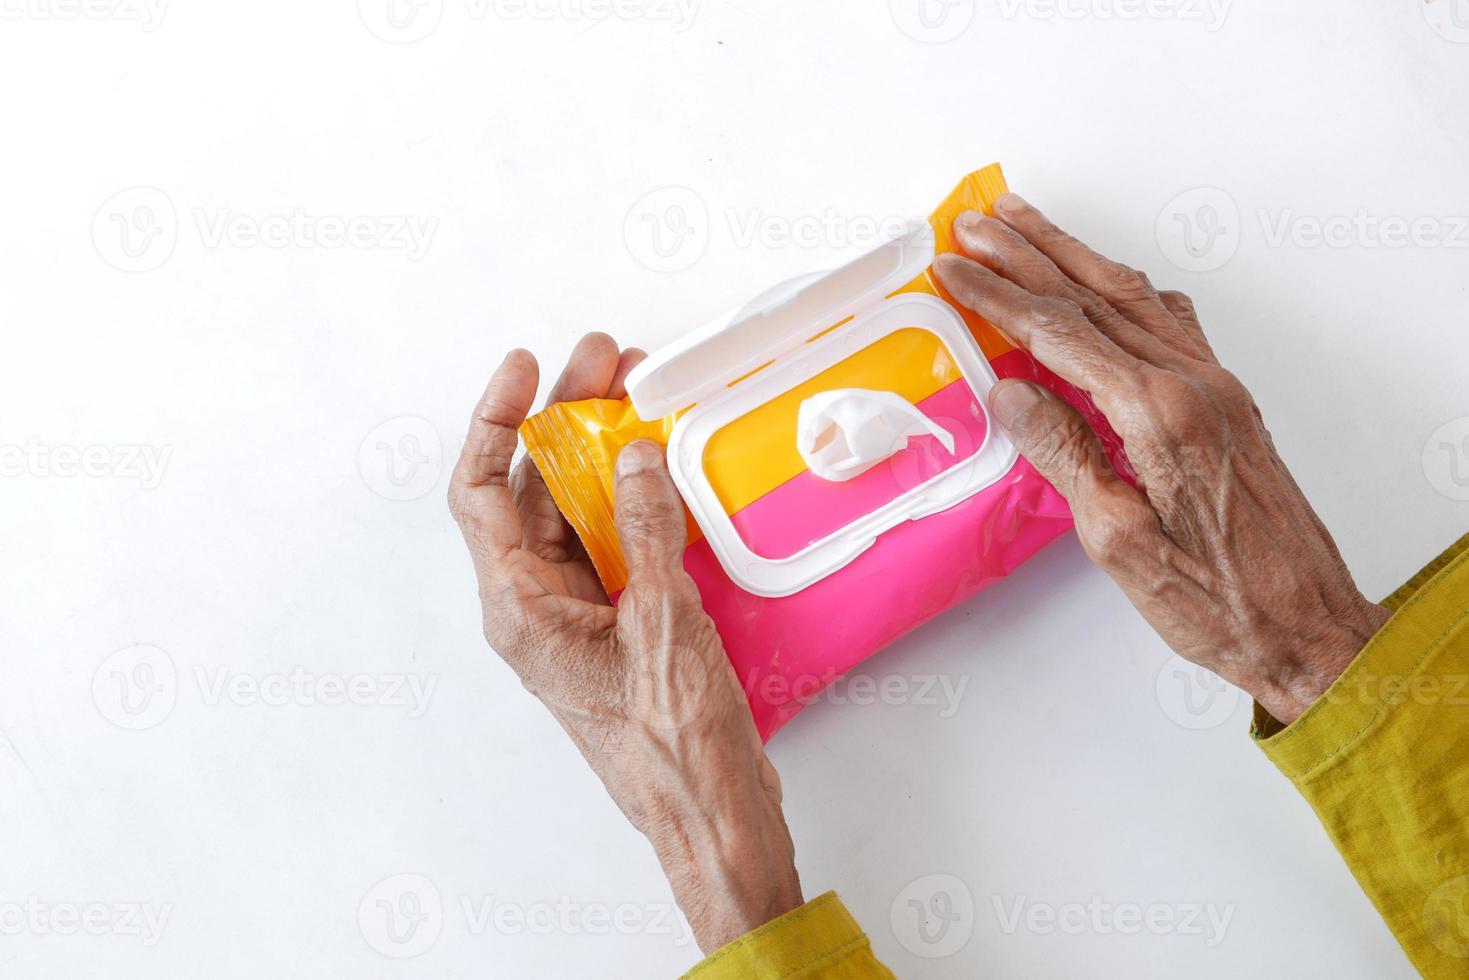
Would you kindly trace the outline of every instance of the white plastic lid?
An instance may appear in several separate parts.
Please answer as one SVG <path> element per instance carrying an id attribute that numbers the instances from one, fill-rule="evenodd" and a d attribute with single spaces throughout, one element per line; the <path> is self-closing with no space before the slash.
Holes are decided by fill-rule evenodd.
<path id="1" fill-rule="evenodd" d="M 723 427 L 892 333 L 917 327 L 933 334 L 944 344 L 981 407 L 997 378 L 962 318 L 952 307 L 927 292 L 890 295 L 931 265 L 935 249 L 932 231 L 926 224 L 839 269 L 756 301 L 753 313 L 732 317 L 727 326 L 711 325 L 653 356 L 629 376 L 628 389 L 639 415 L 648 420 L 688 408 L 672 430 L 668 450 L 670 471 L 684 499 L 726 573 L 746 591 L 769 598 L 791 595 L 843 568 L 894 527 L 950 508 L 993 484 L 1012 468 L 1018 455 L 1009 439 L 993 423 L 986 426 L 985 440 L 973 454 L 844 527 L 781 559 L 756 554 L 737 530 L 704 471 L 703 460 L 708 441 Z"/>
<path id="2" fill-rule="evenodd" d="M 914 279 L 933 262 L 936 241 L 931 226 L 925 221 L 911 223 L 905 234 L 832 271 L 791 280 L 761 294 L 732 315 L 719 318 L 650 355 L 629 374 L 625 385 L 638 415 L 645 420 L 659 419 L 697 403 L 810 340 L 815 334 L 871 306 Z"/>

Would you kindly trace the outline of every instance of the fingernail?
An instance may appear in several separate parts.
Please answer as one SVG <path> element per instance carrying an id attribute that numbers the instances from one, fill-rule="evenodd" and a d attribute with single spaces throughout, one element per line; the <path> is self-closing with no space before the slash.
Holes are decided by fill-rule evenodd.
<path id="1" fill-rule="evenodd" d="M 1026 201 L 1016 193 L 1007 191 L 996 198 L 992 209 L 997 212 L 1012 212 L 1020 210 L 1026 206 Z"/>
<path id="2" fill-rule="evenodd" d="M 996 386 L 990 398 L 991 411 L 1003 428 L 1008 428 L 1024 414 L 1043 400 L 1043 395 L 1035 385 L 1022 381 L 1006 381 Z"/>
<path id="3" fill-rule="evenodd" d="M 945 252 L 937 256 L 933 263 L 932 268 L 940 280 L 961 274 L 967 262 L 964 256 L 951 252 Z"/>
<path id="4" fill-rule="evenodd" d="M 629 476 L 658 468 L 662 463 L 664 453 L 661 446 L 651 440 L 641 439 L 628 444 L 619 455 L 616 468 L 618 476 Z"/>
<path id="5" fill-rule="evenodd" d="M 954 223 L 956 230 L 973 233 L 981 226 L 986 217 L 980 212 L 973 210 L 966 210 L 957 216 Z"/>
<path id="6" fill-rule="evenodd" d="M 964 212 L 956 221 L 955 230 L 964 251 L 973 257 L 983 260 L 994 258 L 998 250 L 996 239 L 999 230 L 1005 227 L 1003 223 L 994 218 L 975 211 Z"/>

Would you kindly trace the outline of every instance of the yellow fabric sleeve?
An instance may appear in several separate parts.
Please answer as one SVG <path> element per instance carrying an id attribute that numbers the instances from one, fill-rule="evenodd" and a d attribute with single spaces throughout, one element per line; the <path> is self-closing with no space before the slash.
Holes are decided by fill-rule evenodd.
<path id="1" fill-rule="evenodd" d="M 875 958 L 867 938 L 835 893 L 830 891 L 720 949 L 686 975 L 682 980 L 894 980 L 894 974 Z"/>
<path id="2" fill-rule="evenodd" d="M 1283 728 L 1257 706 L 1253 734 L 1266 754 L 1310 802 L 1355 876 L 1419 971 L 1428 978 L 1469 976 L 1469 738 L 1469 539 L 1467 535 L 1383 603 L 1395 612 L 1327 693 L 1290 726 Z"/>

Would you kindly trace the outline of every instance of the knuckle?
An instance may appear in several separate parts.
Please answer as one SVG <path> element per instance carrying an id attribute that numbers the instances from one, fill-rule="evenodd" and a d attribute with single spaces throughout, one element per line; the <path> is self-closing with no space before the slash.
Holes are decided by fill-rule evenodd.
<path id="1" fill-rule="evenodd" d="M 1150 378 L 1143 408 L 1148 427 L 1163 446 L 1174 450 L 1184 447 L 1202 447 L 1218 443 L 1222 433 L 1238 420 L 1253 415 L 1254 401 L 1241 381 L 1226 369 L 1213 365 L 1203 365 L 1189 377 L 1162 371 Z"/>
<path id="2" fill-rule="evenodd" d="M 1169 290 L 1159 293 L 1160 298 L 1168 308 L 1190 314 L 1194 313 L 1195 307 L 1194 301 L 1188 294 L 1175 290 Z"/>
<path id="3" fill-rule="evenodd" d="M 1073 336 L 1081 329 L 1086 321 L 1085 313 L 1079 304 L 1069 299 L 1053 297 L 1045 297 L 1036 303 L 1033 313 L 1032 328 L 1037 331 L 1060 336 Z"/>
<path id="4" fill-rule="evenodd" d="M 1240 379 L 1226 369 L 1214 367 L 1215 378 L 1212 382 L 1212 396 L 1224 416 L 1239 423 L 1259 423 L 1263 418 L 1251 393 Z"/>
<path id="5" fill-rule="evenodd" d="M 1066 245 L 1074 241 L 1073 237 L 1048 219 L 1044 218 L 1035 219 L 1035 223 L 1031 237 L 1045 246 Z"/>
<path id="6" fill-rule="evenodd" d="M 1078 286 L 1071 290 L 1071 297 L 1086 317 L 1094 322 L 1104 322 L 1117 316 L 1116 312 L 1105 299 L 1089 289 Z"/>
<path id="7" fill-rule="evenodd" d="M 1120 263 L 1109 263 L 1104 270 L 1104 278 L 1109 294 L 1123 300 L 1141 300 L 1150 299 L 1156 294 L 1150 280 L 1145 273 Z"/>
<path id="8" fill-rule="evenodd" d="M 660 501 L 641 493 L 626 494 L 619 507 L 624 532 L 641 537 L 660 537 L 670 534 L 678 524 L 673 510 Z"/>
<path id="9" fill-rule="evenodd" d="M 1138 420 L 1152 443 L 1163 449 L 1167 450 L 1196 438 L 1203 422 L 1212 414 L 1208 399 L 1190 380 L 1168 371 L 1150 371 L 1145 376 L 1137 406 Z"/>
<path id="10" fill-rule="evenodd" d="M 660 542 L 672 538 L 676 530 L 676 524 L 666 516 L 656 512 L 632 510 L 626 514 L 622 522 L 622 532 L 625 537 L 637 542 Z"/>
<path id="11" fill-rule="evenodd" d="M 1031 413 L 1040 417 L 1030 420 L 1026 435 L 1030 454 L 1053 466 L 1078 463 L 1085 458 L 1089 433 L 1079 421 L 1068 413 L 1042 411 Z"/>
<path id="12" fill-rule="evenodd" d="M 987 219 L 981 233 L 993 260 L 999 267 L 1032 277 L 1038 277 L 1045 273 L 1048 264 L 1043 257 L 1024 236 L 1009 226 L 995 219 Z"/>
<path id="13" fill-rule="evenodd" d="M 1023 240 L 1011 229 L 1001 224 L 1000 229 L 985 234 L 985 241 L 989 248 L 989 256 L 999 268 L 1006 269 L 1026 268 L 1026 254 L 1022 244 Z"/>
<path id="14" fill-rule="evenodd" d="M 1200 371 L 1200 381 L 1206 390 L 1218 399 L 1227 403 L 1243 403 L 1252 401 L 1249 391 L 1241 380 L 1228 369 L 1215 365 L 1204 365 Z"/>
<path id="15" fill-rule="evenodd" d="M 1163 418 L 1191 408 L 1203 400 L 1201 391 L 1192 380 L 1170 371 L 1154 371 L 1149 377 L 1147 387 L 1148 400 Z"/>
<path id="16" fill-rule="evenodd" d="M 485 396 L 476 410 L 475 420 L 479 423 L 495 428 L 505 428 L 513 431 L 518 428 L 523 414 L 518 407 L 502 396 L 495 394 Z"/>
<path id="17" fill-rule="evenodd" d="M 1226 368 L 1213 364 L 1204 364 L 1194 374 L 1193 386 L 1196 399 L 1204 402 L 1212 415 L 1216 418 L 1234 419 L 1255 415 L 1256 409 L 1252 395 L 1240 379 Z"/>

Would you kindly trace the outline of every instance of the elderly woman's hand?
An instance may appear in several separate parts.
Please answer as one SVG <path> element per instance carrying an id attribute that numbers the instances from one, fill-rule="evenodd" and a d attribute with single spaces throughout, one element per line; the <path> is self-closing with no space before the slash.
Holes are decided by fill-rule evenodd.
<path id="1" fill-rule="evenodd" d="M 1143 274 L 1110 261 L 1061 231 L 1013 193 L 999 198 L 993 218 L 969 211 L 955 222 L 956 239 L 968 257 L 945 254 L 936 265 L 937 277 L 958 302 L 985 317 L 1062 378 L 1087 391 L 1123 441 L 1138 478 L 1135 488 L 1116 476 L 1080 413 L 1030 383 L 1012 380 L 994 386 L 990 409 L 1033 465 L 1069 500 L 1086 553 L 1112 576 L 1174 651 L 1247 690 L 1278 720 L 1289 724 L 1326 690 L 1389 615 L 1361 595 L 1324 526 L 1282 463 L 1248 390 L 1218 363 L 1187 296 L 1155 290 Z"/>
<path id="2" fill-rule="evenodd" d="M 701 946 L 708 952 L 802 904 L 790 837 L 782 815 L 780 783 L 763 750 L 740 685 L 683 563 L 685 514 L 658 445 L 646 441 L 628 446 L 617 462 L 615 518 L 630 574 L 617 607 L 610 604 L 584 551 L 528 458 L 510 473 L 519 427 L 531 407 L 538 385 L 538 364 L 527 351 L 512 351 L 492 377 L 475 412 L 449 491 L 450 508 L 463 532 L 477 573 L 486 639 L 566 730 L 625 815 L 651 842 Z M 623 396 L 623 380 L 642 354 L 622 351 L 606 335 L 591 334 L 580 342 L 550 396 L 551 401 Z"/>

